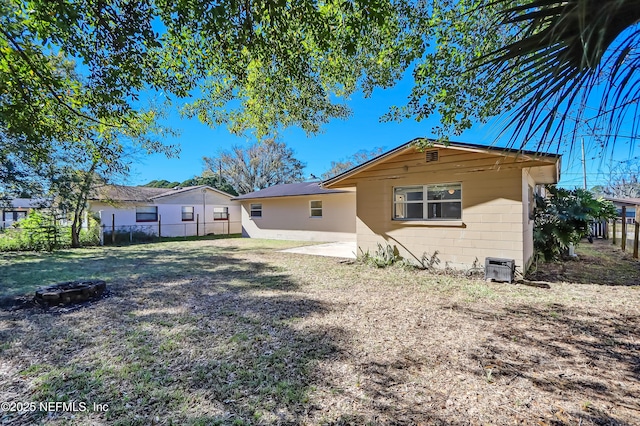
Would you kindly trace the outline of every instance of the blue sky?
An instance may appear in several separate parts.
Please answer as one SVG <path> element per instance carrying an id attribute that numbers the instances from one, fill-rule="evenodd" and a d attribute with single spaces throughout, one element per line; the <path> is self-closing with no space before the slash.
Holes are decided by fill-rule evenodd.
<path id="1" fill-rule="evenodd" d="M 417 122 L 409 119 L 402 122 L 383 123 L 378 120 L 392 105 L 404 105 L 412 83 L 409 75 L 390 90 L 377 89 L 371 97 L 365 99 L 357 93 L 347 102 L 354 112 L 349 120 L 334 120 L 324 127 L 324 132 L 315 136 L 307 137 L 300 129 L 290 129 L 284 132 L 281 139 L 293 149 L 298 159 L 306 164 L 306 176 L 314 175 L 319 176 L 329 168 L 332 161 L 341 160 L 362 149 L 370 150 L 376 147 L 391 149 L 416 137 L 433 137 L 431 130 L 437 123 L 437 118 Z M 180 158 L 168 159 L 161 155 L 143 156 L 131 169 L 131 174 L 127 184 L 140 185 L 155 179 L 166 179 L 172 181 L 182 181 L 200 174 L 203 169 L 202 156 L 214 156 L 219 150 L 229 148 L 232 144 L 248 145 L 253 141 L 249 138 L 243 138 L 232 135 L 223 127 L 212 129 L 195 119 L 184 119 L 174 110 L 166 123 L 181 132 L 180 137 L 164 140 L 170 144 L 178 144 L 181 149 Z M 638 154 L 629 140 L 620 140 L 612 153 L 604 155 L 592 140 L 584 139 L 587 162 L 587 182 L 589 187 L 606 182 L 610 164 L 631 158 Z M 567 147 L 563 148 L 562 173 L 561 185 L 570 188 L 582 186 L 582 166 L 579 145 L 571 153 Z M 451 140 L 471 143 L 505 145 L 500 141 L 496 141 L 500 128 L 500 120 L 491 123 L 478 125 Z"/>

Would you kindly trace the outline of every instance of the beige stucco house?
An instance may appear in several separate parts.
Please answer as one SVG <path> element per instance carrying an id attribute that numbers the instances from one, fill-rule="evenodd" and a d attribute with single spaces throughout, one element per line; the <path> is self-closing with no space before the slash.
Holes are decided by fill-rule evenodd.
<path id="1" fill-rule="evenodd" d="M 558 183 L 560 170 L 560 156 L 469 144 L 453 143 L 446 146 L 437 143 L 424 151 L 417 150 L 412 141 L 322 183 L 322 187 L 330 190 L 355 188 L 356 208 L 355 229 L 357 244 L 361 250 L 375 252 L 378 244 L 395 246 L 402 257 L 416 261 L 437 251 L 441 264 L 461 269 L 470 267 L 477 259 L 482 266 L 486 257 L 514 259 L 519 270 L 526 270 L 533 258 L 533 221 L 531 217 L 533 197 L 537 185 Z"/>
<path id="2" fill-rule="evenodd" d="M 303 182 L 299 183 L 277 185 L 234 198 L 241 202 L 242 232 L 245 237 L 309 241 L 355 241 L 356 221 L 355 207 L 356 203 L 356 196 L 353 188 L 330 189 L 322 188 L 319 182 Z"/>

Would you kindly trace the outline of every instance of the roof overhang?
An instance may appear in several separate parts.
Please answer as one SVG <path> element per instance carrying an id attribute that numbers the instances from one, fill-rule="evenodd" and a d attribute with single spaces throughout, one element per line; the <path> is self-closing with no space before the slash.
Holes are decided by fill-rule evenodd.
<path id="1" fill-rule="evenodd" d="M 172 189 L 168 189 L 168 192 L 164 193 L 154 196 L 150 197 L 150 200 L 155 200 L 160 198 L 169 197 L 175 195 L 199 190 L 203 192 L 208 190 L 230 198 L 232 199 L 234 196 L 225 192 L 207 185 L 201 185 L 197 186 L 189 187 L 179 189 L 175 189 L 171 193 Z"/>
<path id="2" fill-rule="evenodd" d="M 604 199 L 620 206 L 631 207 L 635 207 L 640 206 L 640 199 L 632 199 L 634 198 L 626 199 L 621 199 L 610 197 L 603 197 Z"/>
<path id="3" fill-rule="evenodd" d="M 545 180 L 555 180 L 555 182 L 539 182 L 542 183 L 557 183 L 560 178 L 560 169 L 561 155 L 555 154 L 490 146 L 453 142 L 444 143 L 424 138 L 416 138 L 353 168 L 322 182 L 321 185 L 326 188 L 334 187 L 342 181 L 352 177 L 379 164 L 383 163 L 405 153 L 415 149 L 418 143 L 426 140 L 429 144 L 429 147 L 438 148 L 454 149 L 463 151 L 499 155 L 516 158 L 533 159 L 547 162 L 550 164 L 541 167 L 549 167 L 553 169 L 552 179 L 542 179 Z"/>

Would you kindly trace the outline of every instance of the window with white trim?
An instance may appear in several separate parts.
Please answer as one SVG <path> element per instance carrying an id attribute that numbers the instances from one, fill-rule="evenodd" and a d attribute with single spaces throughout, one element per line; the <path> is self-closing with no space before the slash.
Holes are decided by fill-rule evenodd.
<path id="1" fill-rule="evenodd" d="M 228 220 L 228 207 L 214 207 L 213 216 L 214 220 Z"/>
<path id="2" fill-rule="evenodd" d="M 250 207 L 250 217 L 262 217 L 262 204 L 251 204 Z"/>
<path id="3" fill-rule="evenodd" d="M 181 211 L 182 221 L 193 221 L 194 219 L 194 207 L 192 206 L 183 206 Z"/>
<path id="4" fill-rule="evenodd" d="M 10 211 L 8 210 L 3 212 L 3 221 L 8 222 L 13 222 L 26 218 L 28 212 L 19 210 L 15 211 Z"/>
<path id="5" fill-rule="evenodd" d="M 462 216 L 461 187 L 461 183 L 452 183 L 448 184 L 439 184 L 398 187 L 394 188 L 393 215 L 393 220 L 460 220 Z"/>
<path id="6" fill-rule="evenodd" d="M 321 218 L 322 216 L 322 201 L 318 200 L 313 200 L 315 201 L 310 201 L 310 217 L 315 218 Z"/>
<path id="7" fill-rule="evenodd" d="M 158 221 L 158 215 L 157 206 L 137 206 L 136 209 L 136 222 L 154 222 Z"/>

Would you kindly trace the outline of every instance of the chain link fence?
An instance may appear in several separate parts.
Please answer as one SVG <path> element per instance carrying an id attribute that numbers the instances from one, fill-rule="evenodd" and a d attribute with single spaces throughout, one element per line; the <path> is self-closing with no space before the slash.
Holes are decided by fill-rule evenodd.
<path id="1" fill-rule="evenodd" d="M 100 238 L 101 244 L 105 245 L 152 242 L 164 238 L 182 238 L 212 235 L 227 235 L 236 234 L 241 232 L 241 225 L 240 221 L 221 220 L 221 221 L 204 222 L 172 223 L 167 224 L 162 222 L 140 225 L 125 225 L 117 226 L 102 225 L 101 228 Z"/>

